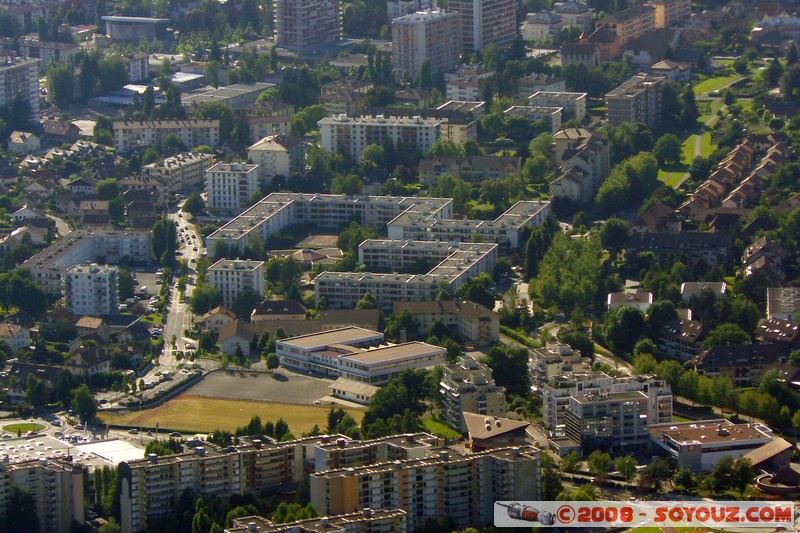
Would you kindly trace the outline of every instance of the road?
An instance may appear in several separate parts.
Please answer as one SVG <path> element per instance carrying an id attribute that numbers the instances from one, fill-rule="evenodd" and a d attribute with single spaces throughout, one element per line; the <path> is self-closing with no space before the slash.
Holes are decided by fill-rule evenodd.
<path id="1" fill-rule="evenodd" d="M 56 226 L 57 231 L 60 236 L 63 237 L 67 235 L 72 231 L 70 227 L 67 222 L 63 219 L 50 214 L 46 214 L 47 218 L 54 221 Z"/>

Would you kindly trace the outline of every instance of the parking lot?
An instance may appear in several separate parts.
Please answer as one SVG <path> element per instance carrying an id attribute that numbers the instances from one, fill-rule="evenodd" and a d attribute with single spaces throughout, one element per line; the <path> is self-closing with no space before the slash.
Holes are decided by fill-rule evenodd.
<path id="1" fill-rule="evenodd" d="M 217 371 L 206 375 L 201 382 L 187 391 L 189 394 L 209 397 L 266 401 L 277 401 L 286 403 L 311 404 L 329 394 L 328 387 L 333 380 L 316 378 L 284 371 L 277 371 L 273 374 L 261 372 L 235 371 Z"/>
<path id="2" fill-rule="evenodd" d="M 91 434 L 73 434 L 73 442 L 68 442 L 65 438 L 60 439 L 53 436 L 45 435 L 7 439 L 0 441 L 0 456 L 9 463 L 18 463 L 34 459 L 63 458 L 68 456 L 72 457 L 72 461 L 85 465 L 91 469 L 106 466 L 114 466 L 118 464 L 93 452 L 92 447 L 99 441 L 92 440 Z M 143 450 L 139 449 L 138 457 L 143 457 Z"/>

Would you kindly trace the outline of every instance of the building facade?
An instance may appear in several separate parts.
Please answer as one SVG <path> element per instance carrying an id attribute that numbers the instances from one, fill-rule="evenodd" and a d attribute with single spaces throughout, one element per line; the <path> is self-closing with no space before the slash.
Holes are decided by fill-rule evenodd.
<path id="1" fill-rule="evenodd" d="M 11 106 L 17 98 L 26 101 L 30 107 L 30 117 L 35 123 L 39 123 L 39 112 L 40 108 L 39 99 L 39 70 L 40 60 L 35 58 L 7 58 L 0 62 L 0 106 Z"/>
<path id="2" fill-rule="evenodd" d="M 113 129 L 116 151 L 124 153 L 147 147 L 155 147 L 160 148 L 163 140 L 168 134 L 176 134 L 187 148 L 191 148 L 202 145 L 206 145 L 212 148 L 216 147 L 219 142 L 219 120 L 205 120 L 190 119 L 178 121 L 114 121 Z"/>
<path id="3" fill-rule="evenodd" d="M 237 298 L 241 292 L 246 290 L 253 291 L 263 296 L 265 292 L 264 279 L 264 261 L 234 260 L 221 259 L 208 268 L 209 284 L 219 290 L 222 301 L 222 305 L 230 309 L 234 308 Z"/>
<path id="4" fill-rule="evenodd" d="M 581 122 L 585 119 L 587 94 L 588 93 L 539 91 L 528 97 L 528 102 L 531 106 L 542 107 L 554 107 L 563 108 L 563 117 L 569 119 L 573 118 Z"/>
<path id="5" fill-rule="evenodd" d="M 456 333 L 462 341 L 482 345 L 489 344 L 499 340 L 499 315 L 493 311 L 479 304 L 470 301 L 453 300 L 401 301 L 395 303 L 393 309 L 395 315 L 407 310 L 413 314 L 421 331 L 429 331 L 434 322 L 440 321 Z"/>
<path id="6" fill-rule="evenodd" d="M 212 155 L 195 152 L 184 152 L 147 165 L 142 167 L 142 174 L 155 178 L 165 186 L 168 193 L 179 192 L 203 186 L 205 179 L 205 171 L 215 163 Z"/>
<path id="7" fill-rule="evenodd" d="M 419 78 L 424 61 L 429 61 L 431 76 L 447 71 L 455 69 L 458 65 L 461 50 L 460 39 L 460 15 L 455 12 L 447 12 L 438 9 L 417 12 L 396 18 L 391 22 L 392 42 L 392 64 L 397 77 L 415 80 Z"/>
<path id="8" fill-rule="evenodd" d="M 448 4 L 448 8 L 459 13 L 461 17 L 461 43 L 465 51 L 482 50 L 489 44 L 494 44 L 500 52 L 510 47 L 517 34 L 516 5 L 515 0 L 451 0 Z"/>
<path id="9" fill-rule="evenodd" d="M 452 517 L 460 528 L 492 522 L 495 501 L 512 500 L 539 499 L 541 494 L 540 450 L 530 446 L 509 448 L 503 448 L 462 456 L 444 450 L 436 457 L 381 463 L 353 468 L 329 470 L 312 474 L 310 478 L 311 503 L 321 515 L 331 515 L 353 512 L 366 508 L 403 508 L 408 514 L 408 527 L 411 532 L 420 528 L 427 518 Z"/>
<path id="10" fill-rule="evenodd" d="M 67 270 L 64 279 L 64 286 L 63 290 L 67 309 L 76 316 L 89 315 L 94 316 L 117 313 L 118 307 L 118 269 L 114 266 L 97 265 L 93 263 L 88 265 L 78 265 Z"/>
<path id="11" fill-rule="evenodd" d="M 341 38 L 342 28 L 342 17 L 340 0 L 275 0 L 273 6 L 275 29 L 275 41 L 278 46 L 289 48 L 300 48 L 337 41 Z"/>
<path id="12" fill-rule="evenodd" d="M 272 184 L 273 179 L 277 176 L 282 176 L 287 179 L 293 173 L 303 171 L 305 163 L 305 153 L 303 139 L 299 137 L 295 137 L 284 134 L 278 134 L 263 138 L 248 148 L 248 159 L 258 165 L 260 182 L 268 186 Z"/>
<path id="13" fill-rule="evenodd" d="M 493 417 L 506 415 L 507 411 L 505 392 L 505 387 L 498 387 L 492 377 L 492 370 L 485 365 L 479 363 L 472 357 L 463 357 L 458 363 L 444 365 L 442 378 L 439 384 L 439 391 L 442 404 L 442 418 L 452 427 L 462 433 L 466 433 L 467 425 L 462 413 L 468 412 Z"/>
<path id="14" fill-rule="evenodd" d="M 621 11 L 606 17 L 597 21 L 597 28 L 608 27 L 616 32 L 620 45 L 624 45 L 629 43 L 647 33 L 656 29 L 656 9 L 647 5 L 638 5 Z"/>
<path id="15" fill-rule="evenodd" d="M 250 199 L 259 187 L 259 172 L 258 165 L 243 163 L 218 163 L 205 171 L 205 175 L 209 209 L 230 212 L 239 212 L 247 208 L 250 204 Z"/>
<path id="16" fill-rule="evenodd" d="M 663 78 L 644 74 L 638 74 L 605 95 L 606 118 L 611 124 L 616 125 L 641 122 L 651 129 L 656 128 L 660 123 L 662 111 Z"/>
<path id="17" fill-rule="evenodd" d="M 392 117 L 388 118 L 383 115 L 353 117 L 339 116 L 326 117 L 319 121 L 321 146 L 330 153 L 344 152 L 354 160 L 360 161 L 362 150 L 371 143 L 380 146 L 387 141 L 396 145 L 402 141 L 406 147 L 412 147 L 426 153 L 439 138 L 442 120 L 437 118 L 407 117 Z"/>

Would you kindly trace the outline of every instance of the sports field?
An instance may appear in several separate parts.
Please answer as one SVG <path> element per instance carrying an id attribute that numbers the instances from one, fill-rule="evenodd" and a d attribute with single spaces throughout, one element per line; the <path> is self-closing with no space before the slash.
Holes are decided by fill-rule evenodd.
<path id="1" fill-rule="evenodd" d="M 125 426 L 153 428 L 158 424 L 160 429 L 177 431 L 207 433 L 219 428 L 234 431 L 237 427 L 246 425 L 254 416 L 259 416 L 263 422 L 271 421 L 275 423 L 280 417 L 286 421 L 292 433 L 298 437 L 304 432 L 309 432 L 316 423 L 322 429 L 326 425 L 329 406 L 300 405 L 244 400 L 236 400 L 202 397 L 189 394 L 184 394 L 156 408 L 117 414 L 102 411 L 97 415 L 106 423 Z M 362 410 L 345 409 L 359 424 L 363 416 Z"/>

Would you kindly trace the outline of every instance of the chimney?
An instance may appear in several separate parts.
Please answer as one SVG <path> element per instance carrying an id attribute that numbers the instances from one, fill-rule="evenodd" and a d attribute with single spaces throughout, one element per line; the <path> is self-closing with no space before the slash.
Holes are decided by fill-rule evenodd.
<path id="1" fill-rule="evenodd" d="M 200 446 L 199 446 L 195 448 L 195 451 L 197 455 L 203 457 L 206 455 L 206 451 L 204 447 Z"/>
<path id="2" fill-rule="evenodd" d="M 152 463 L 157 463 L 158 461 L 158 455 L 153 453 L 149 453 L 151 454 L 147 454 L 147 459 Z"/>
<path id="3" fill-rule="evenodd" d="M 254 522 L 249 522 L 247 525 L 247 530 L 250 532 L 256 532 L 258 531 L 258 527 L 256 523 Z"/>

